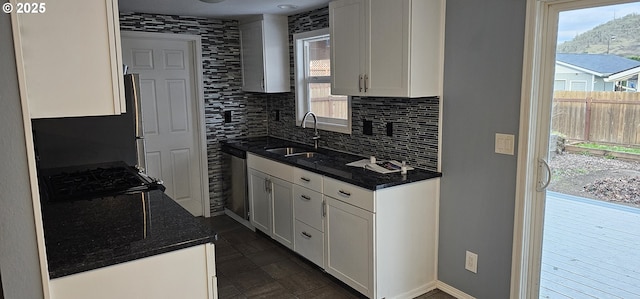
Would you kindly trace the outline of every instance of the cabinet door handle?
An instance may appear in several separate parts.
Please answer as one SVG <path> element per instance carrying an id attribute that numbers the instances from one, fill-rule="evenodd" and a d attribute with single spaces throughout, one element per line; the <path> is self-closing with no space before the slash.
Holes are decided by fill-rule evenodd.
<path id="1" fill-rule="evenodd" d="M 265 91 L 265 81 L 264 76 L 261 81 L 261 87 L 262 91 Z"/>
<path id="2" fill-rule="evenodd" d="M 308 196 L 303 194 L 303 195 L 300 196 L 301 198 L 308 201 L 312 199 Z"/>
<path id="3" fill-rule="evenodd" d="M 340 194 L 347 197 L 351 196 L 351 193 L 346 191 L 340 190 L 338 191 L 339 193 Z"/>
<path id="4" fill-rule="evenodd" d="M 323 199 L 322 206 L 322 217 L 325 217 L 326 215 L 326 200 Z"/>
<path id="5" fill-rule="evenodd" d="M 362 92 L 362 83 L 363 79 L 362 75 L 359 75 L 358 82 L 359 93 L 360 92 Z"/>
<path id="6" fill-rule="evenodd" d="M 301 232 L 301 234 L 302 236 L 310 239 L 311 237 L 312 239 L 312 235 L 307 233 L 308 232 L 303 232 L 305 231 Z"/>
<path id="7" fill-rule="evenodd" d="M 364 92 L 366 93 L 368 89 L 368 75 L 365 74 L 364 79 Z"/>
<path id="8" fill-rule="evenodd" d="M 305 177 L 304 177 L 299 178 L 303 181 L 308 182 L 312 181 L 310 179 Z"/>
<path id="9" fill-rule="evenodd" d="M 271 193 L 271 183 L 270 179 L 266 178 L 265 181 L 265 190 L 267 193 Z"/>

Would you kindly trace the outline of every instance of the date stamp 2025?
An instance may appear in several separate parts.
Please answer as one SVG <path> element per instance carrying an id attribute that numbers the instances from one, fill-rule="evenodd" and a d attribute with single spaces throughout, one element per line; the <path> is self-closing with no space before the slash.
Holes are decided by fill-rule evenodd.
<path id="1" fill-rule="evenodd" d="M 8 14 L 14 12 L 14 11 L 19 14 L 40 14 L 46 12 L 46 3 L 42 2 L 38 3 L 19 2 L 14 5 L 14 4 L 7 2 L 2 5 L 2 11 Z"/>

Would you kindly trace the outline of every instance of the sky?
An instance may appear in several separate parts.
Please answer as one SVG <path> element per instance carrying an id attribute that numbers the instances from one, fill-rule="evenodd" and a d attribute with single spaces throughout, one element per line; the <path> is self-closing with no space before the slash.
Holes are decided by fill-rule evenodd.
<path id="1" fill-rule="evenodd" d="M 636 13 L 640 14 L 640 2 L 634 2 L 632 3 L 615 5 L 592 8 L 577 10 L 562 12 L 560 14 L 558 32 L 558 44 L 572 39 L 577 35 L 585 32 L 601 24 L 603 24 L 616 18 L 622 17 L 631 13 Z"/>

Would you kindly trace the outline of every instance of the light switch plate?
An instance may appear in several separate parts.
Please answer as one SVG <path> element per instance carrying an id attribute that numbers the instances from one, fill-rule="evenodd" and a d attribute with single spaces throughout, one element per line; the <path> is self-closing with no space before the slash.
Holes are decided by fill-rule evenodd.
<path id="1" fill-rule="evenodd" d="M 477 269 L 478 255 L 475 253 L 468 251 L 466 251 L 465 262 L 465 269 L 471 272 L 476 273 L 477 273 Z"/>
<path id="2" fill-rule="evenodd" d="M 510 155 L 514 155 L 515 136 L 510 134 L 504 134 L 496 133 L 495 138 L 495 153 L 502 154 Z"/>

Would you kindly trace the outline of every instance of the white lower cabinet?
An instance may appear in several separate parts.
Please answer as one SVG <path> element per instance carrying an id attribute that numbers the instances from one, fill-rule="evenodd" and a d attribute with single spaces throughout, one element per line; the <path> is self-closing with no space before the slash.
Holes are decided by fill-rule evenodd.
<path id="1" fill-rule="evenodd" d="M 276 178 L 270 178 L 271 184 L 273 208 L 272 216 L 273 222 L 272 237 L 287 247 L 292 249 L 294 247 L 293 236 L 294 227 L 293 226 L 293 199 L 292 201 L 293 184 L 289 182 Z"/>
<path id="2" fill-rule="evenodd" d="M 271 221 L 271 197 L 269 189 L 269 176 L 266 174 L 250 168 L 248 170 L 248 189 L 250 201 L 250 219 L 253 226 L 265 233 L 270 235 L 272 227 Z"/>
<path id="3" fill-rule="evenodd" d="M 374 273 L 373 260 L 374 236 L 375 218 L 373 213 L 329 197 L 325 197 L 327 205 L 326 228 L 326 250 L 327 258 L 325 270 L 329 273 L 368 297 L 373 297 L 373 278 Z"/>
<path id="4" fill-rule="evenodd" d="M 309 172 L 296 168 L 294 171 L 294 177 L 296 182 L 294 185 L 294 213 L 296 222 L 295 227 L 295 238 L 294 249 L 297 253 L 323 268 L 325 267 L 324 248 L 325 237 L 324 232 L 324 225 L 326 208 L 322 193 L 321 194 L 323 179 L 321 175 Z"/>
<path id="5" fill-rule="evenodd" d="M 363 294 L 370 298 L 414 298 L 435 288 L 436 280 L 437 216 L 437 203 L 439 187 L 439 179 L 432 179 L 385 188 L 374 191 L 369 190 L 324 176 L 324 198 L 326 203 L 325 236 L 326 271 Z"/>
<path id="6" fill-rule="evenodd" d="M 439 182 L 438 178 L 394 186 L 373 191 L 301 169 L 249 154 L 248 161 L 252 223 L 256 227 L 322 268 L 327 272 L 369 298 L 415 298 L 435 288 L 436 284 L 436 261 L 437 247 Z"/>
<path id="7" fill-rule="evenodd" d="M 296 219 L 320 231 L 324 231 L 324 212 L 325 214 L 324 202 L 322 193 L 302 187 L 298 185 L 294 185 L 294 210 Z"/>
<path id="8" fill-rule="evenodd" d="M 324 268 L 324 243 L 325 237 L 324 233 L 296 219 L 295 226 L 295 232 L 294 240 L 295 252 L 306 258 L 320 267 Z"/>
<path id="9" fill-rule="evenodd" d="M 50 280 L 50 291 L 52 299 L 110 299 L 114 298 L 131 299 L 168 299 L 179 298 L 212 299 L 218 298 L 214 248 L 214 244 L 204 244 L 115 265 Z"/>
<path id="10" fill-rule="evenodd" d="M 253 155 L 249 154 L 247 156 L 249 201 L 250 205 L 250 220 L 253 226 L 289 248 L 293 249 L 294 245 L 293 238 L 294 225 L 293 220 L 293 185 L 290 181 L 293 173 L 292 167 Z"/>

